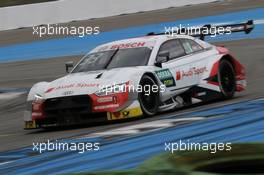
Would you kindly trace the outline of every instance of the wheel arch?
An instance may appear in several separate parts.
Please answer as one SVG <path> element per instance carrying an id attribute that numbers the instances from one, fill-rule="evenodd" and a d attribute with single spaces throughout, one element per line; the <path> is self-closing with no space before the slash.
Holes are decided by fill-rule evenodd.
<path id="1" fill-rule="evenodd" d="M 241 91 L 245 90 L 246 84 L 246 78 L 245 67 L 236 59 L 230 54 L 226 54 L 222 56 L 219 61 L 224 60 L 226 60 L 230 62 L 234 69 L 236 78 L 236 91 Z"/>
<path id="2" fill-rule="evenodd" d="M 230 62 L 235 70 L 234 58 L 229 54 L 227 54 L 223 55 L 220 59 L 220 62 L 222 60 L 226 60 Z"/>
<path id="3" fill-rule="evenodd" d="M 159 82 L 157 77 L 153 74 L 155 73 L 149 72 L 145 72 L 141 77 L 141 78 L 145 75 L 149 76 L 150 77 L 154 80 L 157 85 L 160 85 L 160 82 Z"/>
<path id="4" fill-rule="evenodd" d="M 35 94 L 40 94 L 38 95 L 44 96 L 44 91 L 48 83 L 49 82 L 41 82 L 34 84 L 30 90 L 28 94 L 27 101 L 32 101 L 34 98 Z"/>
<path id="5" fill-rule="evenodd" d="M 151 109 L 146 109 L 143 104 L 141 104 L 140 98 L 138 95 L 138 99 L 140 103 L 141 109 L 146 116 L 151 116 L 156 114 L 158 110 L 158 107 L 160 102 L 159 98 L 160 100 L 160 91 L 156 92 L 158 93 L 156 107 L 153 109 L 157 109 L 153 111 L 156 111 L 154 112 L 148 111 Z M 141 80 L 142 80 L 144 76 L 147 76 L 153 80 L 155 84 L 159 86 L 161 84 L 158 79 L 153 72 L 147 72 L 143 73 L 140 79 L 139 84 L 143 83 L 142 82 Z M 139 93 L 138 94 L 139 96 Z"/>

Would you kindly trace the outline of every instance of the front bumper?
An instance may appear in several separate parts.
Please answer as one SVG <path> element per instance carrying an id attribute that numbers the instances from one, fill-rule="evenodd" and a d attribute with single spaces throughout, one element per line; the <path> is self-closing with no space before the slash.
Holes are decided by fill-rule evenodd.
<path id="1" fill-rule="evenodd" d="M 45 101 L 44 106 L 44 118 L 36 118 L 32 119 L 32 113 L 30 109 L 25 112 L 24 121 L 25 121 L 24 128 L 27 129 L 34 129 L 46 127 L 51 127 L 73 125 L 86 124 L 116 120 L 118 120 L 136 117 L 142 116 L 143 114 L 139 104 L 138 100 L 131 101 L 129 106 L 122 108 L 124 109 L 119 109 L 115 111 L 106 111 L 109 109 L 102 110 L 102 109 L 95 111 L 93 107 L 93 100 L 89 99 L 90 98 L 87 94 L 86 97 L 75 96 L 67 99 L 68 100 L 58 98 Z"/>

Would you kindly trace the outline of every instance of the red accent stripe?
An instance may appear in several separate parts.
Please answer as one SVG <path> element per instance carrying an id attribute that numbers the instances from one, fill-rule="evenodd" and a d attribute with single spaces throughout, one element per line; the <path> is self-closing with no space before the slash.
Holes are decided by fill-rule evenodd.
<path id="1" fill-rule="evenodd" d="M 211 70 L 209 78 L 211 78 L 215 76 L 217 76 L 218 73 L 219 61 L 218 61 L 214 63 Z M 209 80 L 208 79 L 207 83 L 210 84 L 214 85 L 219 86 L 219 82 L 216 82 Z"/>
<path id="2" fill-rule="evenodd" d="M 208 81 L 207 83 L 210 84 L 214 85 L 219 86 L 219 82 Z"/>
<path id="3" fill-rule="evenodd" d="M 228 54 L 229 52 L 229 50 L 228 49 L 224 47 L 216 46 L 216 48 L 220 55 L 221 54 Z"/>
<path id="4" fill-rule="evenodd" d="M 180 80 L 181 78 L 181 73 L 182 72 L 178 71 L 176 73 L 176 80 Z"/>

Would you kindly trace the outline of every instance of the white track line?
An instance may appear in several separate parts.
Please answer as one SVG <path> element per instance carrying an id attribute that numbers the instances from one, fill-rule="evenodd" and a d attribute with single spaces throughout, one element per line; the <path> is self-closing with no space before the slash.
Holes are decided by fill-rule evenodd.
<path id="1" fill-rule="evenodd" d="M 6 164 L 13 162 L 14 161 L 6 161 L 8 162 L 4 162 L 0 163 L 0 166 Z"/>
<path id="2" fill-rule="evenodd" d="M 13 92 L 11 93 L 0 93 L 0 100 L 5 100 L 17 98 L 19 96 L 25 92 Z"/>
<path id="3" fill-rule="evenodd" d="M 96 137 L 101 136 L 99 137 L 108 136 L 113 136 L 130 134 L 134 134 L 143 133 L 144 131 L 139 131 L 143 129 L 148 131 L 145 131 L 146 132 L 157 130 L 174 126 L 176 125 L 173 123 L 180 122 L 178 123 L 184 122 L 199 121 L 207 118 L 203 117 L 191 117 L 189 118 L 181 118 L 169 119 L 165 119 L 154 121 L 147 122 L 139 124 L 136 124 L 131 126 L 127 126 L 116 129 L 114 129 L 102 132 L 98 132 L 78 137 L 79 139 Z"/>

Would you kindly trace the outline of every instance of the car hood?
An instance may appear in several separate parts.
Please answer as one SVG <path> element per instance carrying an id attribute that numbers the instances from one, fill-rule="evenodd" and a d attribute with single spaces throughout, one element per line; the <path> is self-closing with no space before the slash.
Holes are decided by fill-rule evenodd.
<path id="1" fill-rule="evenodd" d="M 94 93 L 100 89 L 104 87 L 116 84 L 123 83 L 130 81 L 131 81 L 131 77 L 133 77 L 133 79 L 142 77 L 140 76 L 141 72 L 145 69 L 140 66 L 141 67 L 118 68 L 107 70 L 94 71 L 77 73 L 73 73 L 48 83 L 44 91 L 44 96 L 47 100 L 47 98 L 51 98 L 65 96 L 79 95 L 90 94 Z"/>

